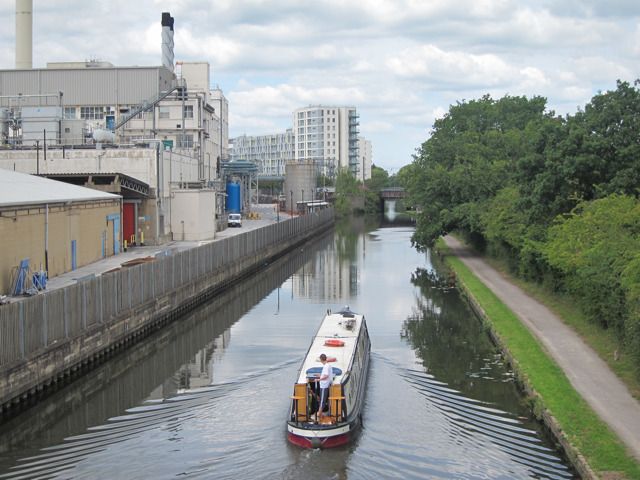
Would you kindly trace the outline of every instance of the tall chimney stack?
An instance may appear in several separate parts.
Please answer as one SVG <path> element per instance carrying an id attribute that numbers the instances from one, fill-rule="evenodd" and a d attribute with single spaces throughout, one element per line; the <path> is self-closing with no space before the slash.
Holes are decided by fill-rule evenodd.
<path id="1" fill-rule="evenodd" d="M 16 0 L 16 53 L 15 57 L 16 63 L 16 69 L 32 69 L 32 16 L 33 0 Z"/>
<path id="2" fill-rule="evenodd" d="M 173 73 L 174 71 L 174 19 L 169 12 L 162 12 L 162 65 L 164 66 Z"/>

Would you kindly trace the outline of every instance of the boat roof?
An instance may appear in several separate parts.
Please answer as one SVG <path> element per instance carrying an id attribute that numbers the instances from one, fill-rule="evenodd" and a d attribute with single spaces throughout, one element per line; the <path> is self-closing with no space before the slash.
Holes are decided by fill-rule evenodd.
<path id="1" fill-rule="evenodd" d="M 334 369 L 334 383 L 341 383 L 351 367 L 351 362 L 357 343 L 358 337 L 364 321 L 364 316 L 350 311 L 346 306 L 344 310 L 334 313 L 328 312 L 324 318 L 312 342 L 299 373 L 298 383 L 307 383 L 307 371 L 312 368 L 323 367 L 319 357 L 323 353 L 329 358 L 333 357 L 337 360 L 329 363 Z M 325 342 L 330 339 L 343 341 L 345 346 L 326 346 Z"/>

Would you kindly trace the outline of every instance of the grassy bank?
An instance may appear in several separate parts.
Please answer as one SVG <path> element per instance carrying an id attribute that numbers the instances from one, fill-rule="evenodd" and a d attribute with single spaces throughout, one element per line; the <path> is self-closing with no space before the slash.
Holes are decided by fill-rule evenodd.
<path id="1" fill-rule="evenodd" d="M 455 271 L 459 280 L 483 310 L 491 327 L 502 346 L 514 360 L 514 369 L 520 380 L 536 393 L 531 398 L 533 408 L 537 415 L 542 415 L 545 409 L 555 418 L 566 438 L 586 460 L 592 469 L 603 478 L 624 478 L 619 476 L 613 476 L 612 472 L 617 472 L 629 479 L 640 479 L 640 464 L 632 457 L 626 453 L 625 447 L 613 432 L 598 417 L 572 386 L 560 368 L 544 351 L 534 337 L 510 310 L 481 282 L 472 273 L 456 256 L 446 256 L 446 262 Z M 447 252 L 443 242 L 439 246 L 440 252 Z"/>

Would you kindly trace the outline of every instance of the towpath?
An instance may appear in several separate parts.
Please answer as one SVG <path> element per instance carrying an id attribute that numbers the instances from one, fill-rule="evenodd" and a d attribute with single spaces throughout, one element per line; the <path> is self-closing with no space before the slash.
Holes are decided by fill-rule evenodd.
<path id="1" fill-rule="evenodd" d="M 520 289 L 501 273 L 491 267 L 480 257 L 454 237 L 447 235 L 444 239 L 451 250 L 499 299 L 513 311 L 535 336 L 566 374 L 573 386 L 628 447 L 631 453 L 640 461 L 640 403 L 632 397 L 627 388 L 609 368 L 603 360 L 569 327 L 556 315 L 545 306 Z"/>

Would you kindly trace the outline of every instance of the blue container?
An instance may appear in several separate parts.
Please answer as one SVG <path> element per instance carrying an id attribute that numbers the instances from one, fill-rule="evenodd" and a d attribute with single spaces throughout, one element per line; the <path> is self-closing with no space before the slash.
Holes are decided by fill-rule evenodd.
<path id="1" fill-rule="evenodd" d="M 227 186 L 226 211 L 230 213 L 241 213 L 241 194 L 240 185 L 236 183 L 228 183 Z"/>

